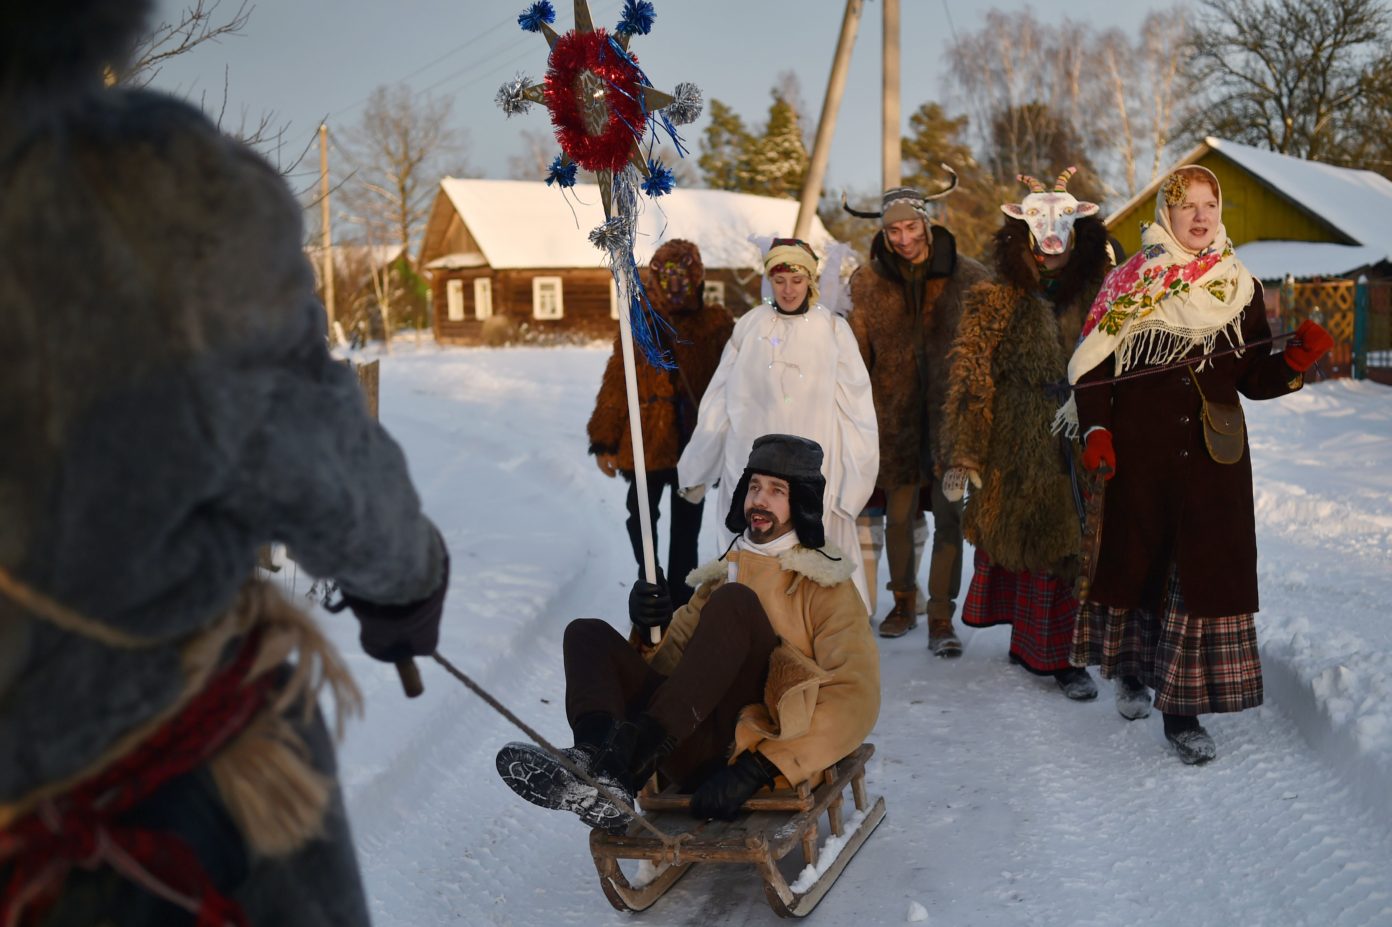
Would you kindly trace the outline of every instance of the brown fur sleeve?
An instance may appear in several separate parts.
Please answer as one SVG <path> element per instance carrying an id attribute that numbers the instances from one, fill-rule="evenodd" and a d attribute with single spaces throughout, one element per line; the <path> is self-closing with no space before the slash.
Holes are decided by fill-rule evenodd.
<path id="1" fill-rule="evenodd" d="M 620 346 L 617 337 L 614 347 L 604 371 L 594 410 L 587 426 L 591 454 L 616 454 L 619 449 L 622 431 L 627 419 L 627 400 Z"/>
<path id="2" fill-rule="evenodd" d="M 874 353 L 873 346 L 870 342 L 868 327 L 868 311 L 869 299 L 862 275 L 874 272 L 864 266 L 855 271 L 850 282 L 852 308 L 846 318 L 855 338 L 867 371 L 873 374 L 874 366 Z"/>
<path id="3" fill-rule="evenodd" d="M 984 283 L 971 288 L 964 299 L 964 311 L 957 338 L 949 356 L 951 368 L 944 422 L 944 446 L 949 466 L 970 461 L 980 468 L 985 464 L 993 418 L 994 382 L 992 370 L 994 354 L 1009 320 L 1011 289 Z"/>

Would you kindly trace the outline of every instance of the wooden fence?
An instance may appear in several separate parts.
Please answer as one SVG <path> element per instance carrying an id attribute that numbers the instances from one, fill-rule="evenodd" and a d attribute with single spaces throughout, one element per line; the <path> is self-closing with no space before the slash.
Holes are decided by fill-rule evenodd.
<path id="1" fill-rule="evenodd" d="M 1323 282 L 1287 283 L 1279 288 L 1278 300 L 1267 310 L 1273 332 L 1277 334 L 1294 330 L 1304 319 L 1314 319 L 1330 331 L 1336 343 L 1321 364 L 1327 376 L 1369 379 L 1392 385 L 1392 280 L 1369 281 L 1332 280 Z"/>

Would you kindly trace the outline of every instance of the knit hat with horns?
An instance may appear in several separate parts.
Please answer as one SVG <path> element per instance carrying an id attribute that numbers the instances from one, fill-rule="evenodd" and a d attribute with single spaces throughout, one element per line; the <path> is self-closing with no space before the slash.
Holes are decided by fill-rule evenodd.
<path id="1" fill-rule="evenodd" d="M 933 194 L 924 194 L 912 188 L 902 186 L 890 188 L 883 193 L 881 210 L 877 212 L 861 211 L 849 206 L 843 193 L 843 209 L 854 216 L 870 219 L 880 219 L 884 227 L 906 219 L 929 219 L 928 204 L 949 195 L 957 188 L 959 181 L 957 173 L 946 163 L 939 165 L 951 175 L 950 184 L 943 190 Z"/>

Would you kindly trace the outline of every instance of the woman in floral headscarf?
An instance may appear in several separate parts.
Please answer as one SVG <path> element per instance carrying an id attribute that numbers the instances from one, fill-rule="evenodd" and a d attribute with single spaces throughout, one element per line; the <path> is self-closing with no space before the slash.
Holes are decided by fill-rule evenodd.
<path id="1" fill-rule="evenodd" d="M 1107 479 L 1095 578 L 1080 612 L 1071 660 L 1077 665 L 1100 665 L 1103 677 L 1117 679 L 1117 709 L 1130 720 L 1150 714 L 1149 687 L 1164 718 L 1165 734 L 1185 763 L 1205 763 L 1217 753 L 1212 739 L 1198 721 L 1200 713 L 1240 711 L 1261 704 L 1263 691 L 1254 619 L 1258 606 L 1251 464 L 1238 393 L 1255 400 L 1280 397 L 1302 387 L 1304 374 L 1333 342 L 1315 322 L 1304 322 L 1282 353 L 1272 353 L 1261 287 L 1236 257 L 1221 220 L 1221 191 L 1216 177 L 1204 168 L 1189 165 L 1168 176 L 1157 192 L 1155 223 L 1143 229 L 1141 250 L 1110 275 L 1091 310 L 1082 339 L 1068 366 L 1074 397 L 1061 413 L 1061 424 L 1084 435 L 1083 465 Z"/>

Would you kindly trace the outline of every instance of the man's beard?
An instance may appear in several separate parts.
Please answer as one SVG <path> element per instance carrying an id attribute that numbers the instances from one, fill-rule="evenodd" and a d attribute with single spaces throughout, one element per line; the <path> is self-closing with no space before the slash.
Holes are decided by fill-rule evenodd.
<path id="1" fill-rule="evenodd" d="M 759 544 L 764 544 L 784 534 L 788 526 L 788 522 L 779 522 L 773 514 L 767 510 L 755 507 L 746 512 L 746 521 L 749 525 L 748 531 L 750 540 Z M 753 524 L 753 520 L 756 515 L 768 520 L 769 526 L 762 530 L 756 529 Z"/>

